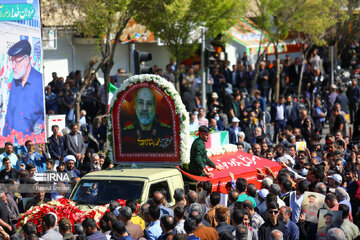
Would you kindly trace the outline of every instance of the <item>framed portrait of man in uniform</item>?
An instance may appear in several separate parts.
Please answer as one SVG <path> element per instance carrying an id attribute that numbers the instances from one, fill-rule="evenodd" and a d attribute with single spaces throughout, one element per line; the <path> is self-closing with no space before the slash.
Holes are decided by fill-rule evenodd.
<path id="1" fill-rule="evenodd" d="M 142 162 L 147 162 L 170 161 L 180 153 L 178 148 L 179 142 L 178 131 L 179 125 L 179 118 L 175 111 L 174 100 L 154 84 L 144 83 L 139 83 L 131 86 L 128 90 L 123 92 L 121 96 L 118 100 L 113 111 L 113 122 L 115 136 L 114 147 L 117 149 L 116 154 L 116 158 L 120 157 L 126 159 L 138 160 Z"/>

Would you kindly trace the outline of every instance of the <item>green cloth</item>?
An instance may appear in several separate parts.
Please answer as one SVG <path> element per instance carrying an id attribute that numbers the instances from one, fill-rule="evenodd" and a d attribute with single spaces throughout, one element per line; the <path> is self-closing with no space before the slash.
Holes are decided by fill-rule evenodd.
<path id="1" fill-rule="evenodd" d="M 240 194 L 237 200 L 239 202 L 243 202 L 247 200 L 251 201 L 255 209 L 256 206 L 256 203 L 254 198 L 250 196 L 249 196 L 246 194 Z"/>
<path id="2" fill-rule="evenodd" d="M 207 165 L 214 168 L 215 164 L 207 157 L 207 154 L 204 141 L 202 139 L 198 138 L 193 142 L 193 143 L 191 147 L 190 158 L 190 163 L 188 171 L 191 174 L 199 176 L 205 176 L 205 175 L 202 171 L 205 167 Z"/>

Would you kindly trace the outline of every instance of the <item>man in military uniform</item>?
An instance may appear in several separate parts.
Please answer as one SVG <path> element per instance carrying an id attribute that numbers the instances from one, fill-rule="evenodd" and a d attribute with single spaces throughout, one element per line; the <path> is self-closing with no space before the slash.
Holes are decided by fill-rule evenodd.
<path id="1" fill-rule="evenodd" d="M 174 152 L 174 142 L 172 129 L 171 125 L 158 122 L 155 118 L 156 103 L 154 94 L 150 88 L 145 87 L 138 90 L 136 97 L 136 113 L 138 122 L 122 127 L 122 152 L 126 153 L 151 152 L 169 153 Z"/>
<path id="2" fill-rule="evenodd" d="M 190 158 L 190 165 L 188 171 L 191 174 L 201 176 L 206 176 L 212 179 L 213 175 L 213 174 L 209 172 L 205 169 L 206 164 L 207 165 L 218 170 L 222 170 L 225 169 L 221 166 L 215 165 L 207 156 L 207 152 L 205 146 L 205 142 L 207 142 L 209 137 L 209 128 L 204 125 L 203 125 L 199 127 L 198 135 L 200 136 L 193 142 L 193 143 L 191 147 Z"/>
<path id="3" fill-rule="evenodd" d="M 21 40 L 13 45 L 8 51 L 8 54 L 12 63 L 13 75 L 13 81 L 11 85 L 10 93 L 5 121 L 5 125 L 3 131 L 3 136 L 6 136 L 10 134 L 12 130 L 30 135 L 33 131 L 36 135 L 40 134 L 44 131 L 42 126 L 44 122 L 43 93 L 43 89 L 42 74 L 32 67 L 30 58 L 31 50 L 31 44 L 26 40 Z"/>

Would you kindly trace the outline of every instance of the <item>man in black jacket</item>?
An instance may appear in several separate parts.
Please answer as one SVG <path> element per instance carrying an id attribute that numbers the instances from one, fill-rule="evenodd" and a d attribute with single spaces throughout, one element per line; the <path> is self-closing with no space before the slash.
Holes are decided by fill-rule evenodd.
<path id="1" fill-rule="evenodd" d="M 279 205 L 275 202 L 271 202 L 268 206 L 268 212 L 270 217 L 265 222 L 260 228 L 258 234 L 259 240 L 267 240 L 271 234 L 273 230 L 278 230 L 282 232 L 284 236 L 285 234 L 285 226 L 283 222 L 278 220 L 279 212 Z"/>
<path id="2" fill-rule="evenodd" d="M 62 161 L 66 154 L 65 149 L 65 141 L 64 137 L 60 136 L 59 133 L 59 126 L 57 125 L 53 125 L 52 128 L 53 135 L 49 138 L 48 139 L 49 151 L 51 158 L 57 161 Z"/>
<path id="3" fill-rule="evenodd" d="M 2 161 L 3 161 L 3 164 L 4 168 L 0 173 L 0 181 L 2 182 L 8 179 L 16 179 L 18 174 L 18 170 L 13 168 L 12 168 L 10 159 L 8 157 L 4 157 Z"/>
<path id="4" fill-rule="evenodd" d="M 242 123 L 241 128 L 242 130 L 245 134 L 245 141 L 249 143 L 252 143 L 254 138 L 255 138 L 255 130 L 256 126 L 254 122 L 255 116 L 255 112 L 251 111 L 248 115 L 247 121 Z"/>
<path id="5" fill-rule="evenodd" d="M 357 110 L 360 103 L 360 88 L 358 85 L 358 81 L 355 79 L 352 80 L 352 85 L 348 88 L 347 93 L 348 98 L 349 102 L 350 118 L 351 122 L 353 122 L 355 117 L 355 114 Z"/>

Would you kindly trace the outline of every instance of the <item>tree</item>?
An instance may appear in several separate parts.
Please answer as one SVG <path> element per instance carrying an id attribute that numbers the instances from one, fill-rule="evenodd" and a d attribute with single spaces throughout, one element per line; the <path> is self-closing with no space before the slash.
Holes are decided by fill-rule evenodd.
<path id="1" fill-rule="evenodd" d="M 96 41 L 96 47 L 100 54 L 100 58 L 91 60 L 87 69 L 84 75 L 84 80 L 79 91 L 76 96 L 75 105 L 76 121 L 79 122 L 81 96 L 86 88 L 93 80 L 91 74 L 101 69 L 104 76 L 105 83 L 106 103 L 108 98 L 109 78 L 110 72 L 114 64 L 114 56 L 116 48 L 119 42 L 119 38 L 128 21 L 134 16 L 136 7 L 131 0 L 56 0 L 58 4 L 56 10 L 61 13 L 61 17 L 64 21 L 70 19 L 77 32 L 85 37 L 95 39 Z M 43 11 L 49 10 L 51 15 L 52 4 L 43 3 L 41 7 L 49 7 Z M 54 14 L 53 17 L 60 17 Z M 89 69 L 93 69 L 93 71 L 88 71 Z"/>
<path id="2" fill-rule="evenodd" d="M 338 17 L 335 13 L 335 9 L 339 9 L 342 5 L 341 1 L 333 0 L 295 0 L 291 1 L 275 0 L 257 0 L 256 4 L 259 11 L 259 21 L 258 23 L 263 30 L 267 32 L 269 38 L 270 38 L 275 50 L 276 63 L 275 100 L 277 101 L 279 96 L 280 84 L 280 70 L 279 47 L 281 43 L 281 39 L 285 39 L 291 31 L 303 32 L 308 40 L 319 43 L 323 36 L 321 35 L 337 21 L 333 20 Z M 304 41 L 303 46 L 306 45 Z"/>
<path id="3" fill-rule="evenodd" d="M 240 16 L 244 9 L 246 1 L 231 0 L 158 0 L 133 0 L 137 6 L 136 21 L 148 27 L 158 37 L 164 42 L 172 58 L 174 58 L 177 64 L 177 70 L 179 69 L 181 61 L 193 54 L 201 37 L 200 27 L 205 27 L 207 36 L 215 36 L 227 29 L 232 25 L 236 18 Z M 148 2 L 152 2 L 151 6 Z"/>
<path id="4" fill-rule="evenodd" d="M 325 34 L 324 39 L 331 45 L 337 46 L 336 47 L 338 55 L 344 53 L 345 48 L 353 43 L 353 41 L 358 39 L 358 36 L 360 32 L 360 15 L 358 14 L 358 10 L 360 7 L 360 0 L 341 0 L 337 2 L 340 7 L 332 9 L 333 15 L 336 20 L 336 24 L 332 27 L 327 30 Z"/>
<path id="5" fill-rule="evenodd" d="M 345 1 L 325 0 L 307 0 L 304 5 L 305 10 L 302 18 L 298 19 L 298 21 L 294 24 L 293 29 L 303 34 L 298 40 L 301 45 L 303 64 L 307 63 L 306 62 L 306 57 L 308 54 L 310 49 L 315 45 L 322 45 L 326 44 L 326 38 L 333 27 L 335 27 L 339 22 L 343 22 L 346 18 L 345 12 L 339 10 Z M 298 98 L 300 97 L 303 75 L 303 71 L 301 71 L 298 85 L 297 94 Z"/>
<path id="6" fill-rule="evenodd" d="M 260 38 L 258 51 L 257 55 L 257 59 L 255 63 L 255 72 L 254 76 L 251 80 L 250 85 L 250 92 L 252 97 L 254 97 L 254 93 L 256 85 L 256 83 L 259 73 L 259 67 L 261 62 L 262 62 L 271 43 L 268 38 L 267 33 L 266 35 L 266 30 L 270 29 L 271 23 L 270 21 L 271 17 L 271 11 L 268 11 L 268 6 L 267 0 L 257 0 L 254 5 L 255 11 L 253 14 L 258 15 L 257 21 L 259 24 L 261 34 Z M 266 46 L 263 50 L 263 45 L 267 45 Z"/>
<path id="7" fill-rule="evenodd" d="M 271 12 L 271 16 L 270 21 L 271 25 L 271 29 L 268 31 L 275 50 L 276 64 L 276 70 L 275 93 L 275 101 L 277 101 L 279 97 L 280 85 L 280 68 L 279 47 L 281 39 L 285 39 L 288 35 L 292 28 L 299 20 L 304 18 L 304 12 L 308 11 L 304 7 L 306 0 L 298 0 L 288 1 L 276 0 L 274 1 L 270 1 L 269 8 Z"/>

